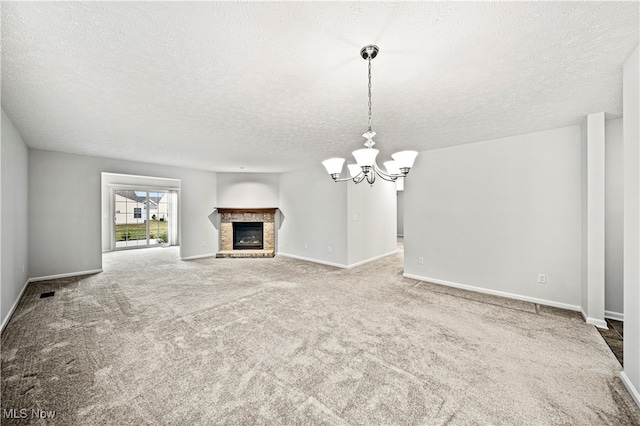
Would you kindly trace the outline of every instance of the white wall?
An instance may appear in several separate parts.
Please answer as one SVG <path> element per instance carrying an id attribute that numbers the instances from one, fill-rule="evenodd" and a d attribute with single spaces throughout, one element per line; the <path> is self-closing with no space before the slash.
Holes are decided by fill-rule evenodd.
<path id="1" fill-rule="evenodd" d="M 348 228 L 346 219 L 348 210 L 347 183 L 336 183 L 331 180 L 322 166 L 318 166 L 281 174 L 279 183 L 280 191 L 280 211 L 284 218 L 278 234 L 278 250 L 279 254 L 345 267 L 348 263 Z M 331 246 L 331 253 L 327 250 Z"/>
<path id="2" fill-rule="evenodd" d="M 581 198 L 580 125 L 423 152 L 421 152 L 405 184 L 405 263 L 405 275 L 416 278 L 578 310 L 581 300 Z M 547 284 L 536 283 L 538 273 L 546 274 Z M 421 256 L 425 264 L 418 263 Z"/>
<path id="3" fill-rule="evenodd" d="M 239 208 L 278 207 L 280 195 L 279 192 L 279 184 L 280 178 L 279 174 L 241 173 L 218 173 L 217 184 L 217 190 L 218 198 L 216 207 Z"/>
<path id="4" fill-rule="evenodd" d="M 28 279 L 28 242 L 29 238 L 28 223 L 28 148 L 20 135 L 3 110 L 1 116 L 1 164 L 0 183 L 1 189 L 0 212 L 0 255 L 1 259 L 0 294 L 0 316 L 3 328 L 6 324 Z"/>
<path id="5" fill-rule="evenodd" d="M 624 332 L 624 369 L 621 378 L 640 407 L 640 82 L 639 49 L 637 45 L 634 51 L 624 64 L 623 73 L 623 115 L 624 159 L 624 311 L 625 315 Z"/>
<path id="6" fill-rule="evenodd" d="M 404 190 L 400 191 L 397 191 L 397 235 L 402 236 L 404 235 Z"/>
<path id="7" fill-rule="evenodd" d="M 217 201 L 217 178 L 216 173 L 205 171 L 189 169 L 181 169 L 176 171 L 177 178 L 181 180 L 181 188 L 179 202 L 179 215 L 181 219 L 180 235 L 181 253 L 182 259 L 186 259 L 216 254 L 219 246 L 219 237 L 218 232 L 210 221 L 208 217 L 213 211 Z"/>
<path id="8" fill-rule="evenodd" d="M 623 177 L 623 166 L 624 161 L 623 150 L 622 119 L 606 120 L 605 127 L 605 186 L 605 312 L 605 316 L 617 319 L 622 319 L 624 311 L 623 306 Z"/>
<path id="9" fill-rule="evenodd" d="M 179 179 L 181 183 L 180 209 L 181 223 L 181 254 L 183 258 L 214 255 L 218 245 L 218 234 L 208 218 L 216 203 L 216 174 L 211 172 L 125 161 L 36 150 L 29 150 L 29 248 L 29 267 L 30 277 L 35 278 L 100 270 L 102 258 L 101 209 L 101 172 L 133 174 Z"/>
<path id="10" fill-rule="evenodd" d="M 605 309 L 605 114 L 601 112 L 587 115 L 581 126 L 582 197 L 582 282 L 581 311 L 586 322 L 600 327 L 608 328 L 604 319 Z"/>
<path id="11" fill-rule="evenodd" d="M 347 214 L 348 230 L 348 263 L 350 267 L 397 251 L 397 202 L 395 184 L 379 179 L 372 186 L 364 182 L 356 185 L 351 182 L 334 184 L 347 186 L 348 210 Z"/>
<path id="12" fill-rule="evenodd" d="M 395 185 L 382 181 L 377 181 L 372 188 L 366 183 L 355 185 L 351 182 L 333 182 L 321 165 L 316 167 L 285 173 L 280 176 L 280 209 L 284 219 L 279 232 L 278 250 L 279 254 L 345 268 L 354 267 L 396 251 L 396 202 Z"/>

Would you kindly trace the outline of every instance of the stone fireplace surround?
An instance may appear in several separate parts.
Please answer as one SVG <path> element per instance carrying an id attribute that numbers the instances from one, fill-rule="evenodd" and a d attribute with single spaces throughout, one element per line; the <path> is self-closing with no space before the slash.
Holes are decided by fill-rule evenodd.
<path id="1" fill-rule="evenodd" d="M 217 208 L 217 211 L 220 216 L 220 225 L 219 229 L 220 237 L 220 250 L 216 255 L 217 258 L 222 258 L 275 257 L 275 220 L 276 208 Z M 233 250 L 233 222 L 263 222 L 263 250 Z"/>

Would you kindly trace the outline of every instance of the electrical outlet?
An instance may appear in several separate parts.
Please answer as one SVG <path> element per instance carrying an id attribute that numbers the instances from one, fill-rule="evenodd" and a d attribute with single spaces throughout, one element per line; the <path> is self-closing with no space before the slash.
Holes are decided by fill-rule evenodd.
<path id="1" fill-rule="evenodd" d="M 418 263 L 420 264 L 424 264 L 424 259 L 423 257 L 419 257 L 418 259 Z"/>
<path id="2" fill-rule="evenodd" d="M 538 278 L 537 282 L 543 284 L 547 283 L 546 282 L 546 275 L 544 274 L 538 274 Z"/>
<path id="3" fill-rule="evenodd" d="M 308 248 L 308 244 L 306 243 L 304 243 L 304 248 L 307 249 Z"/>
<path id="4" fill-rule="evenodd" d="M 332 251 L 332 250 L 331 246 L 328 246 L 328 253 L 331 253 Z"/>
<path id="5" fill-rule="evenodd" d="M 204 240 L 202 243 L 202 247 L 206 247 L 206 243 Z"/>

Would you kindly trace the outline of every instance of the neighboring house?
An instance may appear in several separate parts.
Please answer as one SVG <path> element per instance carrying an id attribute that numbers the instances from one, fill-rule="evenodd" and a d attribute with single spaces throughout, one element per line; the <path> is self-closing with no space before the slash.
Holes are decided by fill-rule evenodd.
<path id="1" fill-rule="evenodd" d="M 143 191 L 123 190 L 117 190 L 115 196 L 115 210 L 116 224 L 135 223 L 143 223 L 146 219 L 148 210 L 150 219 L 163 221 L 167 219 L 168 215 L 168 198 L 166 193 L 156 192 L 150 192 L 147 201 L 147 193 Z"/>

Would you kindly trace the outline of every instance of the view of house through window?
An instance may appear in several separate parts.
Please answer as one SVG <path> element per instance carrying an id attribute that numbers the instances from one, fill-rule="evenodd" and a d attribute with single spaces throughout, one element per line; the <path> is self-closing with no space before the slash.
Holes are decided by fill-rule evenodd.
<path id="1" fill-rule="evenodd" d="M 169 218 L 171 193 L 167 191 L 132 190 L 114 189 L 115 223 L 115 249 L 134 247 L 171 244 L 170 237 Z"/>

